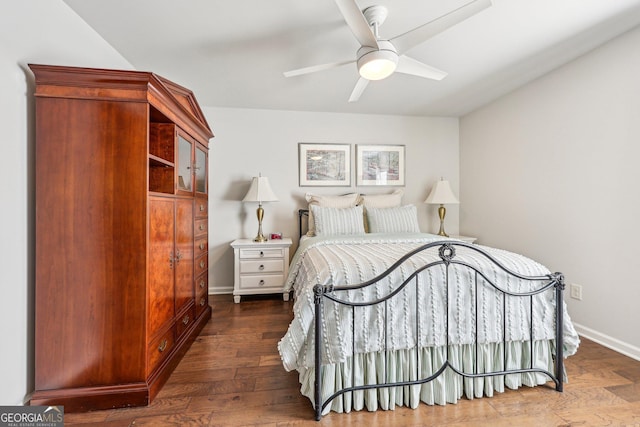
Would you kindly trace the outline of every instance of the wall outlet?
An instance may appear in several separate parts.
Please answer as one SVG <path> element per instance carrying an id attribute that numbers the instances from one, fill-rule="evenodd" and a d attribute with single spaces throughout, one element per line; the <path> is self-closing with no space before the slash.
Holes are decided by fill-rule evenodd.
<path id="1" fill-rule="evenodd" d="M 574 299 L 581 300 L 582 300 L 582 286 L 577 284 L 571 284 L 570 287 L 570 297 Z"/>

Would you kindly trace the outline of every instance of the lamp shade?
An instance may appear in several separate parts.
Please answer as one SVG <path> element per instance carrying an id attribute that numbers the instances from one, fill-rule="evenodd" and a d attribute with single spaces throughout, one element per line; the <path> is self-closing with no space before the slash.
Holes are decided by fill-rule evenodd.
<path id="1" fill-rule="evenodd" d="M 271 188 L 267 177 L 258 176 L 260 177 L 253 177 L 250 188 L 242 201 L 245 202 L 257 202 L 261 203 L 263 202 L 278 201 L 278 199 Z"/>
<path id="2" fill-rule="evenodd" d="M 459 202 L 451 189 L 449 182 L 446 180 L 442 179 L 437 181 L 430 193 L 424 202 L 428 204 L 458 204 Z"/>

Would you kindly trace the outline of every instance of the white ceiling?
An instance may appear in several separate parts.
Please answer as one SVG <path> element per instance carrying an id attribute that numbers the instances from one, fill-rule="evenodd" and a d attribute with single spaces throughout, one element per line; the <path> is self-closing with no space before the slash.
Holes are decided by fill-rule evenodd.
<path id="1" fill-rule="evenodd" d="M 640 0 L 493 0 L 493 6 L 409 51 L 409 56 L 450 73 L 442 82 L 397 73 L 382 81 L 371 82 L 357 104 L 346 102 L 358 78 L 355 64 L 303 76 L 284 78 L 283 71 L 329 62 L 354 59 L 359 45 L 332 0 L 63 0 L 138 70 L 152 71 L 193 90 L 201 105 L 225 107 L 404 115 L 461 116 L 640 24 Z M 391 38 L 438 17 L 470 0 L 356 0 L 360 8 L 380 3 L 389 9 L 389 16 L 380 31 L 381 38 Z"/>

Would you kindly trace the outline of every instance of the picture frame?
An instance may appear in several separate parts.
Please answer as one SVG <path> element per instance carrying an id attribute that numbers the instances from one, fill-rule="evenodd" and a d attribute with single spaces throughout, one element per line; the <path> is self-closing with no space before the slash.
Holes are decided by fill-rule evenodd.
<path id="1" fill-rule="evenodd" d="M 350 144 L 319 143 L 299 143 L 299 186 L 351 186 L 351 148 Z"/>
<path id="2" fill-rule="evenodd" d="M 364 145 L 358 144 L 356 147 L 356 184 L 359 186 L 405 186 L 405 145 Z"/>

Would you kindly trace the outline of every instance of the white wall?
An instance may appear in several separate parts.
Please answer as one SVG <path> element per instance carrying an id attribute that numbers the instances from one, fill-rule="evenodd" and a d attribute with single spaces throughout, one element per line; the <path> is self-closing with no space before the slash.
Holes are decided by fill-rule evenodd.
<path id="1" fill-rule="evenodd" d="M 34 280 L 34 105 L 33 97 L 34 79 L 27 67 L 28 63 L 68 65 L 109 68 L 132 69 L 131 65 L 60 0 L 5 0 L 0 3 L 0 106 L 0 126 L 3 130 L 2 145 L 2 165 L 0 172 L 3 212 L 0 227 L 0 335 L 3 344 L 0 353 L 0 405 L 18 405 L 23 403 L 27 394 L 33 390 L 33 316 Z"/>
<path id="2" fill-rule="evenodd" d="M 250 204 L 245 206 L 241 201 L 248 189 L 251 178 L 261 173 L 268 178 L 280 202 L 265 204 L 264 233 L 278 231 L 297 240 L 297 210 L 305 206 L 304 195 L 307 191 L 322 194 L 341 194 L 354 191 L 368 194 L 390 192 L 394 188 L 355 187 L 355 173 L 352 179 L 353 187 L 298 187 L 298 142 L 351 143 L 353 152 L 356 144 L 401 144 L 406 146 L 406 181 L 404 202 L 417 204 L 422 231 L 438 232 L 437 208 L 422 204 L 434 182 L 442 175 L 449 179 L 456 193 L 458 189 L 458 119 L 298 112 L 219 108 L 203 108 L 215 135 L 210 144 L 210 226 L 209 243 L 210 291 L 215 292 L 231 292 L 233 285 L 233 253 L 229 245 L 236 237 L 254 238 L 257 232 L 256 205 Z M 453 205 L 448 211 L 446 224 L 448 233 L 458 232 L 458 207 Z"/>
<path id="3" fill-rule="evenodd" d="M 640 359 L 640 309 L 640 278 L 636 264 L 639 253 L 640 228 L 636 223 L 640 217 L 640 52 L 640 29 L 636 28 L 573 62 L 462 118 L 460 124 L 461 213 L 460 224 L 461 232 L 479 236 L 483 243 L 508 249 L 528 255 L 565 274 L 567 282 L 583 285 L 583 301 L 568 299 L 569 312 L 583 334 Z"/>

